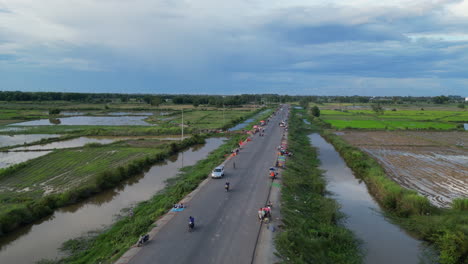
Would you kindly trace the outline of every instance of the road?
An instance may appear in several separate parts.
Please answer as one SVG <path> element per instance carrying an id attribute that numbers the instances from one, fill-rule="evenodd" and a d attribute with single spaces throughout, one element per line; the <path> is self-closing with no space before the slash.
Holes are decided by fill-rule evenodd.
<path id="1" fill-rule="evenodd" d="M 284 128 L 278 126 L 279 121 L 285 118 L 287 112 L 285 108 L 272 118 L 266 128 L 264 137 L 255 135 L 252 141 L 247 143 L 236 157 L 234 157 L 226 163 L 225 177 L 221 179 L 211 179 L 207 184 L 203 185 L 199 191 L 192 199 L 185 210 L 179 213 L 173 218 L 157 233 L 156 237 L 144 246 L 129 262 L 133 264 L 152 263 L 189 263 L 193 264 L 222 263 L 251 263 L 254 253 L 260 228 L 257 212 L 259 208 L 264 206 L 267 201 L 272 181 L 268 177 L 268 168 L 274 165 L 276 158 L 276 148 L 280 143 Z M 195 217 L 195 228 L 193 232 L 188 232 L 187 224 L 189 215 Z M 224 184 L 227 180 L 231 183 L 231 188 L 229 192 L 224 191 Z M 236 169 L 232 168 L 235 161 Z"/>

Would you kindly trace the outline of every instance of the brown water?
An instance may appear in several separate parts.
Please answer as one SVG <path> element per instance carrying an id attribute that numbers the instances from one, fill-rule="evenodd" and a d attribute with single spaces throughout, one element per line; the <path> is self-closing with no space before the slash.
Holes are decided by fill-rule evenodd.
<path id="1" fill-rule="evenodd" d="M 421 241 L 415 239 L 406 233 L 399 227 L 389 222 L 383 215 L 379 206 L 369 193 L 365 183 L 355 178 L 351 170 L 332 145 L 327 142 L 318 134 L 313 134 L 309 136 L 312 145 L 318 149 L 321 163 L 320 168 L 324 170 L 327 183 L 327 190 L 332 193 L 332 198 L 336 200 L 341 206 L 340 211 L 346 215 L 346 219 L 343 224 L 354 233 L 363 243 L 363 249 L 366 254 L 364 263 L 372 264 L 376 263 L 383 264 L 390 264 L 397 263 L 401 264 L 430 263 L 427 256 L 428 253 Z"/>
<path id="2" fill-rule="evenodd" d="M 219 147 L 223 143 L 224 138 L 210 138 L 204 145 L 196 146 L 178 155 L 173 156 L 165 163 L 153 166 L 148 172 L 128 180 L 120 186 L 97 195 L 80 203 L 57 210 L 54 214 L 44 219 L 10 234 L 0 239 L 0 263 L 33 263 L 44 258 L 52 259 L 61 256 L 58 249 L 66 240 L 78 237 L 94 230 L 100 229 L 111 224 L 120 213 L 122 209 L 130 207 L 141 201 L 148 200 L 158 191 L 164 188 L 166 179 L 176 176 L 180 167 L 191 165 L 204 158 L 212 151 Z"/>

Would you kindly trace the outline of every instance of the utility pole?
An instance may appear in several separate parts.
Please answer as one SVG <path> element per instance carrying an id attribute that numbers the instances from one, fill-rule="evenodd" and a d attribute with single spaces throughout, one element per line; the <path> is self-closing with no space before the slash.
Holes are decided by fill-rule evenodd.
<path id="1" fill-rule="evenodd" d="M 223 96 L 223 129 L 225 125 L 225 107 L 224 100 L 225 96 Z"/>
<path id="2" fill-rule="evenodd" d="M 182 121 L 181 136 L 181 142 L 183 140 L 184 134 L 184 122 L 183 107 L 182 109 Z"/>

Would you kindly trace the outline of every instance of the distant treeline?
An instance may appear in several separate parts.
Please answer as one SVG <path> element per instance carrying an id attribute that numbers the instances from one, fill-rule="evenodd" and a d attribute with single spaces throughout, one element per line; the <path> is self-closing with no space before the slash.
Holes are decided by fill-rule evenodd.
<path id="1" fill-rule="evenodd" d="M 180 104 L 206 105 L 215 106 L 234 106 L 253 103 L 258 104 L 281 103 L 298 101 L 306 103 L 370 103 L 377 102 L 383 104 L 425 103 L 445 104 L 446 103 L 464 103 L 464 97 L 454 95 L 429 97 L 398 96 L 382 97 L 358 96 L 296 96 L 272 94 L 248 94 L 223 96 L 219 95 L 193 95 L 183 94 L 179 95 L 161 94 L 128 94 L 106 93 L 73 93 L 51 92 L 32 92 L 10 91 L 0 91 L 0 101 L 63 101 L 86 102 L 99 102 L 103 103 L 118 102 L 140 102 L 158 106 L 165 103 Z"/>

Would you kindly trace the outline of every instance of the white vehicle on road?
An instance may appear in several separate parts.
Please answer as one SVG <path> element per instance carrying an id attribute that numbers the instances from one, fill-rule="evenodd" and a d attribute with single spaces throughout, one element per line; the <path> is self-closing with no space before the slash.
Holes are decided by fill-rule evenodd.
<path id="1" fill-rule="evenodd" d="M 220 178 L 224 176 L 224 166 L 222 165 L 217 167 L 212 171 L 211 176 L 213 178 Z"/>

